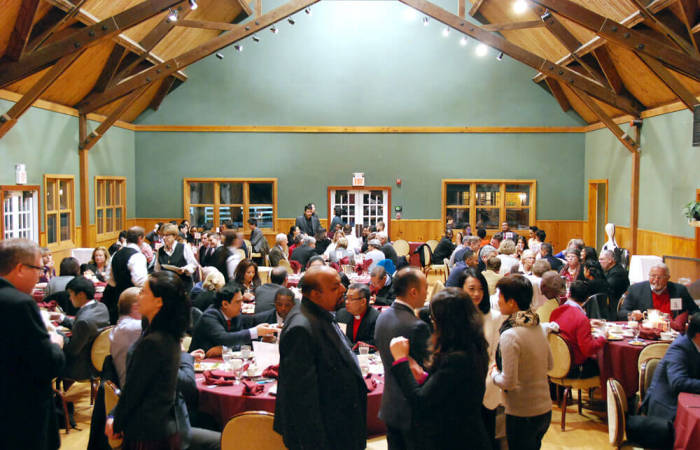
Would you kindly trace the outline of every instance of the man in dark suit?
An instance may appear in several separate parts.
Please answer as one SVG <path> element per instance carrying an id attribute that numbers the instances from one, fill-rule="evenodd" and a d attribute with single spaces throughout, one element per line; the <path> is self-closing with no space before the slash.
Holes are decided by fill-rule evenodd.
<path id="1" fill-rule="evenodd" d="M 402 336 L 408 338 L 410 343 L 410 356 L 421 365 L 427 357 L 427 345 L 430 334 L 428 325 L 416 317 L 414 310 L 423 307 L 427 292 L 427 281 L 425 275 L 417 268 L 404 268 L 398 272 L 394 278 L 394 289 L 397 296 L 391 307 L 379 315 L 375 328 L 375 344 L 381 356 L 385 372 L 385 385 L 378 417 L 387 424 L 387 441 L 390 450 L 411 448 L 416 439 L 412 434 L 413 430 L 411 409 L 390 369 L 394 361 L 390 351 L 390 341 L 395 337 Z"/>
<path id="2" fill-rule="evenodd" d="M 451 228 L 448 228 L 440 241 L 436 247 L 433 253 L 433 258 L 434 264 L 442 264 L 444 259 L 450 257 L 455 248 L 453 241 L 453 232 Z"/>
<path id="3" fill-rule="evenodd" d="M 39 249 L 35 243 L 21 239 L 0 240 L 0 342 L 4 343 L 0 357 L 0 394 L 0 446 L 9 449 L 30 449 L 53 450 L 59 448 L 60 442 L 51 386 L 51 380 L 61 374 L 65 361 L 62 350 L 63 338 L 55 332 L 48 332 L 35 301 L 30 295 L 42 272 L 42 261 Z"/>
<path id="4" fill-rule="evenodd" d="M 63 376 L 68 379 L 77 380 L 84 380 L 89 378 L 92 370 L 91 351 L 92 343 L 102 329 L 109 326 L 109 311 L 105 305 L 94 300 L 95 289 L 93 282 L 84 277 L 75 277 L 67 284 L 66 289 L 70 296 L 70 301 L 78 310 L 74 318 L 65 317 L 60 324 L 72 330 L 71 336 L 64 346 L 63 350 L 66 357 L 66 366 Z"/>
<path id="5" fill-rule="evenodd" d="M 301 232 L 309 236 L 315 236 L 321 228 L 320 221 L 314 213 L 314 209 L 312 204 L 307 204 L 304 209 L 304 214 L 296 218 L 295 226 L 299 227 Z"/>
<path id="6" fill-rule="evenodd" d="M 609 319 L 615 320 L 617 312 L 617 305 L 620 298 L 629 287 L 630 285 L 628 274 L 626 270 L 621 265 L 616 263 L 614 253 L 609 250 L 605 250 L 600 253 L 599 261 L 602 268 L 603 268 L 606 279 L 610 288 L 610 308 Z"/>
<path id="7" fill-rule="evenodd" d="M 308 236 L 304 238 L 301 246 L 295 248 L 293 253 L 290 258 L 290 259 L 298 262 L 304 270 L 309 259 L 316 255 L 315 249 L 316 243 L 315 237 Z"/>
<path id="8" fill-rule="evenodd" d="M 306 273 L 303 288 L 303 300 L 288 316 L 280 338 L 280 366 L 274 422 L 274 429 L 283 436 L 284 444 L 291 449 L 324 449 L 347 450 L 364 449 L 366 445 L 366 421 L 367 389 L 354 354 L 332 315 L 342 300 L 345 289 L 337 272 L 328 266 L 311 267 Z"/>
<path id="9" fill-rule="evenodd" d="M 253 253 L 260 253 L 261 255 L 260 260 L 264 260 L 264 255 L 268 254 L 270 249 L 267 240 L 264 236 L 263 232 L 258 228 L 258 224 L 257 219 L 253 218 L 248 219 L 248 223 L 251 229 L 250 240 L 251 245 Z"/>
<path id="10" fill-rule="evenodd" d="M 404 257 L 402 262 L 396 252 L 393 246 L 389 241 L 388 236 L 386 232 L 378 232 L 376 236 L 380 242 L 381 246 L 380 250 L 384 253 L 386 259 L 390 259 L 393 263 L 395 268 L 399 268 L 404 266 L 406 261 Z"/>
<path id="11" fill-rule="evenodd" d="M 241 316 L 242 302 L 243 297 L 240 286 L 230 283 L 218 291 L 213 305 L 208 308 L 202 315 L 194 329 L 191 348 L 207 351 L 214 347 L 223 346 L 237 348 L 241 345 L 247 344 L 261 336 L 274 334 L 277 329 L 265 323 L 254 325 L 254 316 Z"/>
<path id="12" fill-rule="evenodd" d="M 670 275 L 668 267 L 662 263 L 658 263 L 649 270 L 649 280 L 635 284 L 629 287 L 625 300 L 618 312 L 618 318 L 625 321 L 630 313 L 633 320 L 640 320 L 647 309 L 657 309 L 664 313 L 678 315 L 685 312 L 692 314 L 698 311 L 698 307 L 690 296 L 685 286 L 669 281 Z M 678 305 L 674 304 L 677 298 L 682 299 Z"/>
<path id="13" fill-rule="evenodd" d="M 369 285 L 370 296 L 373 297 L 374 303 L 378 305 L 391 305 L 395 298 L 395 295 L 392 278 L 386 271 L 384 267 L 377 265 L 370 271 L 370 287 Z"/>
<path id="14" fill-rule="evenodd" d="M 366 284 L 360 283 L 356 283 L 349 286 L 345 300 L 345 307 L 339 310 L 336 314 L 337 321 L 346 325 L 345 334 L 352 343 L 363 342 L 367 344 L 374 345 L 374 339 L 375 327 L 379 312 L 369 305 L 370 299 L 370 290 Z"/>
<path id="15" fill-rule="evenodd" d="M 270 266 L 275 267 L 279 266 L 281 260 L 288 260 L 289 255 L 288 244 L 288 239 L 287 235 L 283 233 L 276 234 L 276 243 L 271 250 L 270 248 L 269 256 Z"/>
<path id="16" fill-rule="evenodd" d="M 202 244 L 199 249 L 199 262 L 202 267 L 214 266 L 216 262 L 214 255 L 216 251 L 219 246 L 219 241 L 220 237 L 218 233 L 211 232 L 205 234 L 202 240 Z"/>
<path id="17" fill-rule="evenodd" d="M 293 291 L 285 287 L 279 287 L 274 298 L 273 308 L 274 309 L 255 314 L 254 319 L 256 324 L 272 324 L 283 325 L 290 311 L 295 305 L 295 297 Z"/>
<path id="18" fill-rule="evenodd" d="M 561 260 L 553 256 L 552 253 L 553 249 L 551 243 L 543 242 L 540 247 L 540 251 L 542 259 L 546 259 L 550 264 L 552 270 L 559 272 L 564 264 Z"/>
<path id="19" fill-rule="evenodd" d="M 267 311 L 274 310 L 274 304 L 277 292 L 283 287 L 287 287 L 287 270 L 282 267 L 275 267 L 270 272 L 270 283 L 266 283 L 255 289 L 255 314 Z"/>

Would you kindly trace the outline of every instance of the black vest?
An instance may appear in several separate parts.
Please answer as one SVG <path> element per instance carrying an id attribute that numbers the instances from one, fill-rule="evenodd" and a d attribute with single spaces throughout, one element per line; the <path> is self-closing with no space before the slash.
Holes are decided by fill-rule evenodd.
<path id="1" fill-rule="evenodd" d="M 135 286 L 132 282 L 130 271 L 128 267 L 128 262 L 132 255 L 134 255 L 138 251 L 132 248 L 124 247 L 116 252 L 112 258 L 111 262 L 112 272 L 116 285 L 117 291 L 119 294 L 128 288 Z"/>
<path id="2" fill-rule="evenodd" d="M 186 259 L 184 256 L 184 244 L 175 242 L 174 246 L 175 246 L 172 256 L 167 254 L 164 246 L 159 249 L 157 257 L 161 267 L 165 264 L 179 267 L 183 267 L 188 264 Z M 185 284 L 186 288 L 191 288 L 192 282 L 192 277 L 186 273 L 179 275 Z M 189 290 L 187 290 L 188 294 Z"/>

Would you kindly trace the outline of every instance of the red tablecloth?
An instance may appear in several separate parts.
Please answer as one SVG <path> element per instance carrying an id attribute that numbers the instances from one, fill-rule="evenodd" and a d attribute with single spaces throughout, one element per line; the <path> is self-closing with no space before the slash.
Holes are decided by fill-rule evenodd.
<path id="1" fill-rule="evenodd" d="M 42 288 L 37 288 L 35 287 L 32 292 L 32 297 L 38 302 L 42 301 L 46 295 L 46 290 Z M 100 292 L 95 291 L 95 300 L 100 301 L 102 300 L 104 288 L 106 287 L 106 282 L 94 282 L 95 288 L 101 287 Z"/>
<path id="2" fill-rule="evenodd" d="M 637 382 L 639 377 L 637 364 L 639 355 L 644 347 L 632 345 L 627 342 L 631 339 L 626 339 L 619 341 L 608 341 L 597 354 L 601 383 L 601 392 L 604 397 L 606 396 L 606 383 L 609 378 L 614 378 L 620 382 L 624 390 L 627 397 L 633 396 L 637 391 L 639 387 Z M 643 341 L 649 344 L 655 341 Z"/>
<path id="3" fill-rule="evenodd" d="M 674 424 L 675 432 L 675 437 L 674 450 L 689 449 L 695 449 L 700 448 L 700 395 L 688 393 L 679 393 L 677 411 Z"/>
<path id="4" fill-rule="evenodd" d="M 420 261 L 420 257 L 418 254 L 414 254 L 417 248 L 421 246 L 425 242 L 420 242 L 411 241 L 409 244 L 409 265 L 416 267 L 421 267 Z"/>
<path id="5" fill-rule="evenodd" d="M 230 418 L 239 413 L 245 411 L 262 410 L 274 413 L 275 405 L 275 397 L 267 393 L 275 383 L 265 384 L 265 393 L 255 396 L 242 396 L 243 385 L 220 386 L 214 387 L 205 384 L 203 374 L 196 374 L 197 386 L 199 393 L 199 409 L 219 420 L 222 425 L 226 424 Z M 367 394 L 367 432 L 369 436 L 382 434 L 386 432 L 385 424 L 378 418 L 378 414 L 383 390 L 383 376 L 372 375 L 377 382 L 377 387 Z"/>

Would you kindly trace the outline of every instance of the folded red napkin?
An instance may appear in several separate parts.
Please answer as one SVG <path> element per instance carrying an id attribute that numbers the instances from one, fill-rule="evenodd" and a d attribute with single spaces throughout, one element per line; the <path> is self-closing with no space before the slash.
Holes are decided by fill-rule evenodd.
<path id="1" fill-rule="evenodd" d="M 289 261 L 290 266 L 293 270 L 295 274 L 298 274 L 301 270 L 301 265 L 298 261 L 292 260 Z"/>
<path id="2" fill-rule="evenodd" d="M 356 274 L 361 275 L 368 270 L 369 266 L 373 263 L 371 259 L 366 259 L 368 260 L 363 261 L 363 263 L 355 266 Z"/>
<path id="3" fill-rule="evenodd" d="M 642 328 L 640 330 L 639 336 L 644 339 L 651 340 L 658 340 L 660 337 L 660 331 L 656 329 L 652 329 Z"/>
<path id="4" fill-rule="evenodd" d="M 688 312 L 683 312 L 673 319 L 671 323 L 671 328 L 681 333 L 685 333 L 689 315 Z"/>
<path id="5" fill-rule="evenodd" d="M 340 259 L 339 262 L 342 265 L 348 265 L 350 264 L 350 260 L 349 257 L 344 257 Z"/>
<path id="6" fill-rule="evenodd" d="M 233 384 L 233 378 L 228 378 L 224 376 L 218 376 L 212 372 L 216 372 L 220 373 L 224 371 L 204 371 L 205 384 L 210 385 L 216 385 L 225 386 Z"/>
<path id="7" fill-rule="evenodd" d="M 48 302 L 37 302 L 37 306 L 40 308 L 43 308 L 50 311 L 54 311 L 55 310 L 57 306 L 57 302 L 54 300 L 52 300 Z"/>
<path id="8" fill-rule="evenodd" d="M 367 388 L 369 392 L 372 392 L 377 386 L 377 382 L 376 380 L 372 378 L 371 374 L 368 374 L 364 379 Z"/>
<path id="9" fill-rule="evenodd" d="M 262 372 L 262 376 L 265 378 L 271 378 L 278 379 L 279 377 L 279 365 L 272 365 L 268 367 Z"/>
<path id="10" fill-rule="evenodd" d="M 341 268 L 338 263 L 332 262 L 328 265 L 338 272 L 342 271 L 341 270 Z"/>
<path id="11" fill-rule="evenodd" d="M 253 381 L 242 379 L 243 387 L 243 395 L 249 395 L 253 396 L 258 395 L 264 392 L 264 386 Z"/>

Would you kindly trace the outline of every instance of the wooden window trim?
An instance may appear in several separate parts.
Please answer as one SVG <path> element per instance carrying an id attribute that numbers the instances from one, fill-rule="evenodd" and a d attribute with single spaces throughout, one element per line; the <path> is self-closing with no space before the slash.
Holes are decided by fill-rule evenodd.
<path id="1" fill-rule="evenodd" d="M 76 245 L 76 235 L 75 222 L 76 218 L 75 205 L 75 176 L 62 174 L 44 174 L 43 178 L 44 198 L 44 218 L 43 222 L 44 228 L 43 237 L 43 241 L 51 251 L 59 251 L 74 248 Z M 59 183 L 62 180 L 68 180 L 71 182 L 72 194 L 69 199 L 69 209 L 60 209 L 60 200 L 56 195 L 57 209 L 52 210 L 48 210 L 47 191 L 48 180 L 54 180 Z M 60 241 L 60 216 L 62 212 L 70 212 L 70 239 L 65 241 Z M 58 242 L 52 243 L 48 243 L 48 217 L 49 213 L 57 213 Z"/>
<path id="2" fill-rule="evenodd" d="M 258 228 L 264 232 L 273 232 L 277 230 L 278 206 L 278 178 L 227 178 L 191 177 L 189 178 L 183 178 L 183 217 L 190 220 L 190 207 L 200 207 L 213 206 L 213 227 L 220 227 L 219 208 L 224 207 L 241 207 L 243 214 L 243 232 L 249 232 L 250 228 L 247 222 L 249 217 L 248 210 L 251 205 L 249 197 L 249 183 L 273 183 L 273 204 L 252 204 L 252 206 L 271 206 L 273 210 L 273 228 Z M 214 190 L 214 203 L 190 203 L 190 194 L 189 183 L 196 183 L 211 182 L 215 183 Z M 220 183 L 243 183 L 243 204 L 224 204 L 220 203 Z"/>
<path id="3" fill-rule="evenodd" d="M 106 210 L 108 207 L 104 201 L 101 207 L 98 202 L 98 184 L 102 182 L 111 181 L 116 181 L 121 190 L 120 203 L 110 205 L 109 208 L 115 208 L 119 207 L 123 209 L 122 218 L 125 225 L 127 221 L 126 217 L 127 211 L 126 193 L 127 189 L 126 186 L 127 178 L 120 176 L 94 176 L 94 218 L 96 238 L 97 241 L 110 240 L 116 240 L 121 230 L 122 229 L 116 229 L 111 232 L 107 232 L 99 233 L 98 210 Z M 103 213 L 103 218 L 107 219 L 105 213 Z M 111 220 L 114 220 L 116 216 L 114 214 Z M 106 193 L 103 189 L 103 195 Z"/>
<path id="4" fill-rule="evenodd" d="M 506 209 L 511 210 L 520 209 L 529 211 L 529 221 L 528 225 L 532 226 L 536 224 L 536 204 L 537 182 L 535 179 L 442 179 L 441 194 L 441 223 L 444 228 L 446 220 L 446 191 L 447 185 L 453 184 L 470 185 L 470 201 L 469 206 L 462 208 L 465 205 L 455 206 L 449 206 L 452 208 L 469 209 L 469 223 L 472 227 L 473 231 L 477 221 L 476 214 L 476 209 L 499 209 L 499 224 L 498 228 L 487 228 L 487 232 L 495 232 L 500 231 L 500 224 L 504 222 L 506 217 Z M 526 184 L 530 185 L 530 206 L 506 207 L 505 202 L 505 190 L 507 184 Z M 476 184 L 500 184 L 500 200 L 498 206 L 480 205 L 476 204 Z"/>

